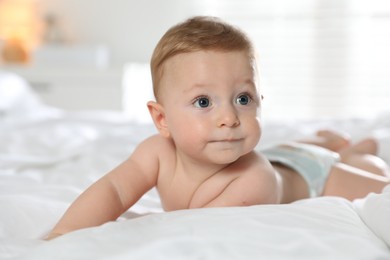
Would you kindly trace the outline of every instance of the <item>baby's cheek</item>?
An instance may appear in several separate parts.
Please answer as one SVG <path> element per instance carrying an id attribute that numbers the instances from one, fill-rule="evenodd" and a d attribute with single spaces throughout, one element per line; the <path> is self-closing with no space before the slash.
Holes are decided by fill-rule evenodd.
<path id="1" fill-rule="evenodd" d="M 252 148 L 255 148 L 258 143 L 259 143 L 262 133 L 262 129 L 259 123 L 257 122 L 256 121 L 253 125 L 251 130 L 250 131 L 250 136 Z"/>
<path id="2" fill-rule="evenodd" d="M 184 127 L 179 131 L 180 137 L 179 136 L 181 143 L 182 143 L 188 146 L 190 146 L 198 144 L 204 139 L 208 139 L 205 136 L 206 131 L 201 127 L 192 125 L 191 127 Z"/>
<path id="3" fill-rule="evenodd" d="M 255 130 L 253 131 L 257 134 L 257 138 L 260 140 L 262 134 L 262 130 L 261 123 L 259 118 L 256 118 L 255 123 L 254 121 L 254 126 Z"/>

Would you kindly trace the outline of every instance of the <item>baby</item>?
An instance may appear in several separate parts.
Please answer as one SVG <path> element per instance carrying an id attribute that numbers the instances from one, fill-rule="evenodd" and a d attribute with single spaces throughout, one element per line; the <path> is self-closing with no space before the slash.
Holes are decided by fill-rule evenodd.
<path id="1" fill-rule="evenodd" d="M 365 196 L 370 192 L 380 192 L 389 182 L 387 166 L 380 163 L 374 155 L 377 149 L 375 141 L 368 139 L 351 146 L 348 139 L 329 131 L 320 131 L 315 139 L 272 147 L 260 152 L 254 150 L 261 137 L 261 123 L 258 118 L 262 100 L 258 85 L 258 73 L 254 49 L 250 40 L 242 31 L 216 18 L 208 17 L 194 17 L 169 29 L 156 46 L 151 61 L 151 70 L 156 101 L 146 103 L 159 134 L 150 137 L 139 144 L 130 157 L 87 189 L 70 207 L 49 235 L 48 239 L 79 229 L 98 225 L 115 220 L 140 199 L 142 195 L 155 186 L 158 191 L 165 211 L 206 207 L 246 206 L 260 204 L 289 203 L 300 199 L 323 195 L 334 195 L 352 199 Z"/>

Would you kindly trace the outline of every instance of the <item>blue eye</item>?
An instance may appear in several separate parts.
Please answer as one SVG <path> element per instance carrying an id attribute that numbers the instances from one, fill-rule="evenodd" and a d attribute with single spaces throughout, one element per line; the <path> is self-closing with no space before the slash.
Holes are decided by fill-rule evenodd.
<path id="1" fill-rule="evenodd" d="M 236 102 L 241 105 L 245 105 L 249 104 L 249 103 L 251 100 L 250 96 L 246 94 L 241 94 L 241 95 L 237 97 Z"/>
<path id="2" fill-rule="evenodd" d="M 209 106 L 210 104 L 210 102 L 208 98 L 204 97 L 201 97 L 197 99 L 194 103 L 195 106 L 199 108 L 205 108 Z"/>

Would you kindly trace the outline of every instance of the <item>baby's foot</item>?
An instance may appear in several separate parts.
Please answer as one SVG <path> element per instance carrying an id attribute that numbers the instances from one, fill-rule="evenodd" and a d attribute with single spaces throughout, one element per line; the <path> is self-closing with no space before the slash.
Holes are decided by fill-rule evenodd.
<path id="1" fill-rule="evenodd" d="M 350 146 L 350 138 L 348 135 L 339 133 L 331 130 L 320 130 L 316 133 L 318 137 L 322 138 L 323 144 L 324 147 L 333 151 L 337 152 L 341 150 Z"/>
<path id="2" fill-rule="evenodd" d="M 348 147 L 339 151 L 341 155 L 354 154 L 366 154 L 377 155 L 378 151 L 378 143 L 376 139 L 371 137 L 368 137 L 360 141 L 355 144 L 351 145 Z"/>

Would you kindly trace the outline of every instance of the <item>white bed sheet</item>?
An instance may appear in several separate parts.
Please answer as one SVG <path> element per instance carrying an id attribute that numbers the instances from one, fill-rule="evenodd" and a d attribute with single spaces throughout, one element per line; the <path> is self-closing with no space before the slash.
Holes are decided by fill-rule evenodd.
<path id="1" fill-rule="evenodd" d="M 0 259 L 259 259 L 390 259 L 390 186 L 380 194 L 373 194 L 352 203 L 340 198 L 325 197 L 305 200 L 286 205 L 262 205 L 249 207 L 185 210 L 167 213 L 162 211 L 156 191 L 152 190 L 118 220 L 98 227 L 77 231 L 51 241 L 41 241 L 42 237 L 50 230 L 73 200 L 89 185 L 128 156 L 139 141 L 155 132 L 153 125 L 133 123 L 121 114 L 107 111 L 68 113 L 40 105 L 38 116 L 32 113 L 18 114 L 4 112 L 0 122 Z M 263 136 L 260 147 L 276 142 L 291 140 L 312 134 L 319 128 L 327 127 L 350 132 L 355 139 L 370 135 L 378 136 L 381 141 L 381 155 L 390 162 L 390 112 L 370 118 L 279 122 L 265 120 Z"/>

